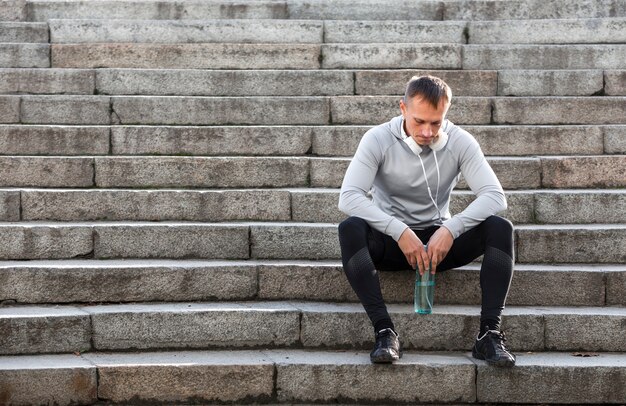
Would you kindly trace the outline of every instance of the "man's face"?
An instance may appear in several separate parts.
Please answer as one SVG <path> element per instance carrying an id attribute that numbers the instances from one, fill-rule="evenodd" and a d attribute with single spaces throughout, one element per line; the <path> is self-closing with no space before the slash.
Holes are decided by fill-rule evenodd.
<path id="1" fill-rule="evenodd" d="M 444 119 L 450 105 L 448 102 L 442 99 L 436 109 L 427 101 L 417 96 L 409 100 L 406 105 L 402 99 L 400 102 L 400 106 L 404 120 L 405 132 L 415 140 L 417 144 L 422 146 L 431 144 L 439 134 Z"/>

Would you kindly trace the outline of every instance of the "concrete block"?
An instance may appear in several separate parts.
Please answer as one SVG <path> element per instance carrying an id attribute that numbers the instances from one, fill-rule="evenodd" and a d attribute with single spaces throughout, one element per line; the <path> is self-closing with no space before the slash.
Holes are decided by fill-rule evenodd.
<path id="1" fill-rule="evenodd" d="M 584 351 L 623 352 L 626 347 L 626 342 L 624 338 L 624 325 L 626 325 L 626 309 L 617 307 L 603 308 L 575 308 L 555 309 L 545 313 L 545 332 L 546 346 L 547 350 L 570 351 Z"/>
<path id="2" fill-rule="evenodd" d="M 604 143 L 605 153 L 614 154 L 626 154 L 626 126 L 608 126 L 604 128 Z"/>
<path id="3" fill-rule="evenodd" d="M 241 220 L 264 221 L 287 221 L 291 219 L 290 204 L 290 195 L 288 191 L 259 190 L 189 191 L 102 190 L 68 191 L 29 190 L 22 192 L 22 216 L 24 220 L 48 220 L 71 221 L 108 220 L 149 221 L 178 220 L 193 221 L 234 221 Z"/>
<path id="4" fill-rule="evenodd" d="M 51 44 L 51 66 L 61 68 L 106 68 L 181 69 L 319 69 L 320 46 L 311 44 L 236 44 L 222 43 L 214 44 Z"/>
<path id="5" fill-rule="evenodd" d="M 48 27 L 46 23 L 18 22 L 5 22 L 5 18 L 0 18 L 0 42 L 11 43 L 48 43 Z M 0 13 L 2 13 L 1 9 L 0 5 Z"/>
<path id="6" fill-rule="evenodd" d="M 626 305 L 626 273 L 623 268 L 619 268 L 612 271 L 606 273 L 606 283 L 607 287 L 606 292 L 606 305 L 613 305 L 622 306 Z"/>
<path id="7" fill-rule="evenodd" d="M 469 32 L 468 43 L 477 44 L 492 44 L 496 42 L 500 44 L 585 44 L 622 43 L 626 42 L 626 19 L 622 18 L 609 19 L 605 18 L 587 18 L 572 20 L 553 19 L 506 21 L 470 22 L 468 26 Z"/>
<path id="8" fill-rule="evenodd" d="M 340 251 L 338 241 L 336 225 L 296 223 L 283 224 L 274 223 L 272 224 L 251 226 L 251 257 L 261 259 L 336 259 L 340 257 Z"/>
<path id="9" fill-rule="evenodd" d="M 312 152 L 314 155 L 329 156 L 353 156 L 363 135 L 372 126 L 318 126 L 312 129 Z"/>
<path id="10" fill-rule="evenodd" d="M 0 21 L 26 21 L 26 0 L 5 0 L 0 3 Z"/>
<path id="11" fill-rule="evenodd" d="M 201 21 L 177 20 L 160 21 L 150 20 L 50 20 L 50 27 L 51 42 L 56 43 L 171 43 L 175 44 L 188 43 L 219 43 L 223 42 L 236 43 L 281 43 L 323 43 L 323 21 L 268 20 L 205 20 Z"/>
<path id="12" fill-rule="evenodd" d="M 400 96 L 337 96 L 331 98 L 331 116 L 334 124 L 381 124 L 401 114 L 399 104 Z M 455 98 L 446 117 L 457 124 L 489 124 L 491 120 L 491 100 L 487 98 L 468 97 Z"/>
<path id="13" fill-rule="evenodd" d="M 435 70 L 429 71 L 421 70 L 371 70 L 367 71 L 359 71 L 355 72 L 355 93 L 358 95 L 404 95 L 407 82 L 414 76 L 432 75 L 443 79 L 451 88 L 453 95 L 453 101 L 456 101 L 456 96 L 494 96 L 497 94 L 498 78 L 498 72 L 494 71 L 469 71 L 451 70 L 439 71 Z"/>
<path id="14" fill-rule="evenodd" d="M 15 94 L 19 93 L 26 94 L 81 94 L 90 95 L 94 93 L 95 85 L 94 72 L 89 70 L 79 70 L 69 69 L 65 70 L 46 68 L 48 69 L 0 69 L 0 93 L 4 93 Z"/>
<path id="15" fill-rule="evenodd" d="M 477 402 L 498 403 L 502 402 L 563 403 L 621 403 L 626 397 L 626 391 L 621 383 L 626 379 L 626 357 L 622 354 L 600 354 L 594 357 L 576 357 L 569 353 L 538 353 L 534 354 L 519 354 L 515 367 L 505 370 L 494 368 L 481 361 L 477 361 Z M 499 390 L 492 390 L 496 386 Z"/>
<path id="16" fill-rule="evenodd" d="M 12 43 L 4 43 L 0 45 L 0 68 L 45 68 L 50 67 L 50 46 L 46 44 Z"/>
<path id="17" fill-rule="evenodd" d="M 156 225 L 152 223 L 135 223 L 127 225 L 95 226 L 94 257 L 99 259 L 116 258 L 202 258 L 245 259 L 249 258 L 248 226 L 241 225 L 173 223 L 160 223 Z"/>
<path id="18" fill-rule="evenodd" d="M 603 127 L 595 126 L 527 126 L 519 125 L 511 126 L 501 125 L 493 126 L 463 126 L 463 128 L 472 134 L 479 143 L 485 155 L 513 156 L 520 155 L 579 155 L 604 154 Z"/>
<path id="19" fill-rule="evenodd" d="M 537 222 L 551 224 L 600 223 L 626 223 L 626 194 L 622 191 L 570 191 L 540 192 L 535 194 L 535 213 Z"/>
<path id="20" fill-rule="evenodd" d="M 60 405 L 91 404 L 98 401 L 97 387 L 98 388 L 96 367 L 81 357 L 70 354 L 57 355 L 13 356 L 0 357 L 0 385 L 3 389 L 3 400 L 4 404 L 17 405 L 53 404 Z"/>
<path id="21" fill-rule="evenodd" d="M 346 158 L 311 158 L 310 163 L 310 179 L 312 187 L 340 187 L 346 171 L 351 160 Z"/>
<path id="22" fill-rule="evenodd" d="M 0 259 L 66 259 L 90 255 L 93 250 L 92 229 L 88 227 L 67 225 L 49 226 L 36 224 L 34 225 L 4 225 L 0 226 L 3 237 L 3 243 L 0 249 Z"/>
<path id="23" fill-rule="evenodd" d="M 99 94 L 164 95 L 233 96 L 308 96 L 347 95 L 353 93 L 353 73 L 349 71 L 323 70 L 257 70 L 235 71 L 181 69 L 173 70 L 152 70 L 134 69 L 130 70 L 114 69 L 102 69 L 97 71 L 97 88 Z"/>
<path id="24" fill-rule="evenodd" d="M 98 306 L 83 308 L 92 315 L 94 333 L 93 346 L 99 350 L 124 350 L 133 349 L 230 347 L 289 346 L 299 341 L 300 329 L 300 312 L 291 305 L 278 303 L 236 304 L 206 303 L 198 304 L 177 303 L 175 304 Z"/>
<path id="25" fill-rule="evenodd" d="M 542 70 L 549 69 L 623 69 L 623 61 L 626 56 L 626 45 L 519 45 L 512 44 L 494 45 L 463 45 L 463 69 L 538 69 Z"/>
<path id="26" fill-rule="evenodd" d="M 461 69 L 462 65 L 461 45 L 449 44 L 409 44 L 395 43 L 393 44 L 325 44 L 321 46 L 322 62 L 322 68 L 339 69 L 353 68 L 362 69 L 417 68 L 424 69 Z"/>
<path id="27" fill-rule="evenodd" d="M 604 224 L 600 225 L 561 225 L 541 226 L 520 226 L 516 227 L 517 241 L 517 261 L 521 263 L 622 263 L 626 258 L 626 229 L 621 225 Z"/>
<path id="28" fill-rule="evenodd" d="M 91 348 L 91 322 L 88 314 L 80 309 L 72 307 L 39 307 L 29 306 L 0 309 L 0 354 L 4 355 L 11 354 L 27 354 L 73 352 L 86 351 Z"/>
<path id="29" fill-rule="evenodd" d="M 494 106 L 493 119 L 496 124 L 619 124 L 626 124 L 626 116 L 622 114 L 626 107 L 626 98 L 606 97 L 569 97 L 549 98 L 545 97 L 537 98 L 497 98 L 493 100 Z"/>
<path id="30" fill-rule="evenodd" d="M 98 367 L 98 397 L 107 401 L 119 403 L 135 403 L 139 401 L 147 403 L 170 403 L 207 401 L 212 402 L 238 402 L 252 400 L 268 401 L 272 396 L 274 388 L 274 365 L 263 353 L 247 351 L 183 352 L 175 352 L 112 354 L 88 354 L 84 357 Z"/>
<path id="31" fill-rule="evenodd" d="M 539 188 L 541 184 L 541 164 L 539 159 L 535 158 L 488 158 L 488 162 L 494 171 L 504 189 L 530 189 Z M 461 180 L 456 188 L 464 189 L 468 188 L 465 180 Z"/>
<path id="32" fill-rule="evenodd" d="M 18 123 L 20 120 L 20 96 L 0 96 L 0 124 L 11 123 Z"/>
<path id="33" fill-rule="evenodd" d="M 291 212 L 292 220 L 306 222 L 329 223 L 338 223 L 344 220 L 347 216 L 338 209 L 338 203 L 339 193 L 336 191 L 294 191 L 290 193 L 291 197 Z"/>
<path id="34" fill-rule="evenodd" d="M 606 94 L 613 96 L 622 96 L 626 95 L 626 70 L 609 70 L 604 72 L 604 79 L 605 83 L 604 88 Z"/>
<path id="35" fill-rule="evenodd" d="M 110 115 L 110 102 L 109 97 L 97 96 L 22 96 L 21 111 L 21 122 L 27 124 L 110 124 L 111 120 Z"/>
<path id="36" fill-rule="evenodd" d="M 0 191 L 0 221 L 16 222 L 20 220 L 20 191 Z"/>
<path id="37" fill-rule="evenodd" d="M 507 192 L 506 197 L 508 206 L 507 210 L 499 213 L 499 215 L 506 218 L 515 224 L 535 223 L 534 210 L 534 200 L 532 194 L 523 192 Z M 452 215 L 459 213 L 467 207 L 476 198 L 474 194 L 470 192 L 457 192 L 452 194 L 450 205 L 450 211 Z"/>
<path id="38" fill-rule="evenodd" d="M 12 300 L 18 303 L 75 303 L 209 300 L 241 300 L 255 298 L 257 291 L 257 272 L 255 266 L 245 263 L 198 261 L 105 261 L 100 260 L 56 264 L 50 263 L 20 263 L 6 264 L 0 268 L 0 300 Z"/>
<path id="39" fill-rule="evenodd" d="M 626 156 L 597 156 L 593 157 L 567 157 L 541 158 L 542 174 L 542 186 L 550 188 L 565 188 L 569 187 L 578 188 L 618 188 L 626 186 Z"/>
<path id="40" fill-rule="evenodd" d="M 93 186 L 93 159 L 89 158 L 69 157 L 0 157 L 0 185 L 14 187 L 88 187 Z"/>
<path id="41" fill-rule="evenodd" d="M 226 188 L 241 187 L 245 188 L 256 187 L 267 187 L 308 186 L 309 164 L 308 158 L 252 157 L 120 157 L 113 158 L 96 158 L 96 184 L 100 187 L 211 187 Z"/>
<path id="42" fill-rule="evenodd" d="M 289 18 L 300 19 L 331 20 L 442 20 L 443 7 L 439 2 L 431 1 L 421 1 L 416 4 L 401 4 L 391 1 L 378 2 L 367 0 L 350 1 L 346 0 L 318 0 L 314 1 L 306 0 L 290 0 L 286 2 Z"/>
<path id="43" fill-rule="evenodd" d="M 106 155 L 109 151 L 109 126 L 87 126 L 83 127 L 77 126 L 38 126 L 9 125 L 0 127 L 0 150 L 3 155 Z"/>
<path id="44" fill-rule="evenodd" d="M 338 399 L 353 402 L 385 402 L 404 403 L 429 402 L 433 403 L 462 402 L 470 402 L 476 400 L 475 367 L 470 360 L 460 354 L 441 355 L 405 353 L 403 358 L 391 368 L 382 368 L 378 365 L 370 364 L 368 353 L 338 352 L 316 352 L 292 351 L 282 354 L 277 351 L 267 352 L 275 360 L 277 373 L 276 379 L 277 395 L 280 402 L 329 402 Z"/>
<path id="45" fill-rule="evenodd" d="M 506 70 L 498 72 L 498 96 L 590 96 L 602 92 L 604 86 L 603 77 L 603 71 L 599 70 L 571 70 L 557 71 L 527 70 Z"/>
<path id="46" fill-rule="evenodd" d="M 311 147 L 311 132 L 316 130 L 310 127 L 275 126 L 222 126 L 216 127 L 124 126 L 116 126 L 111 128 L 112 155 L 192 155 L 196 156 L 207 155 L 229 156 L 244 155 L 283 155 L 294 156 L 305 155 Z M 255 142 L 242 143 L 241 139 L 244 133 Z"/>
<path id="47" fill-rule="evenodd" d="M 324 22 L 324 43 L 460 43 L 465 43 L 464 32 L 467 23 L 456 21 L 452 22 L 447 21 L 352 21 L 329 20 Z"/>
<path id="48" fill-rule="evenodd" d="M 322 97 L 149 97 L 134 96 L 136 97 L 112 97 L 113 114 L 117 124 L 162 124 L 185 125 L 256 125 L 303 124 L 307 125 L 328 124 L 330 119 L 330 107 L 328 98 Z M 304 112 L 302 114 L 294 114 L 294 111 Z"/>

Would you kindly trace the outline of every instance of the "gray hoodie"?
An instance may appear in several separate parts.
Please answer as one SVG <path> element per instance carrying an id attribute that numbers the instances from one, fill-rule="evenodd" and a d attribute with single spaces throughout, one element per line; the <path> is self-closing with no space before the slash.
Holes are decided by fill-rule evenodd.
<path id="1" fill-rule="evenodd" d="M 503 190 L 495 174 L 483 155 L 479 145 L 472 135 L 446 119 L 442 127 L 449 137 L 448 141 L 442 149 L 436 152 L 427 147 L 422 147 L 421 156 L 433 198 L 437 200 L 441 219 L 428 193 L 423 169 L 419 159 L 402 140 L 407 136 L 404 129 L 402 116 L 397 116 L 388 122 L 375 127 L 365 133 L 347 170 L 342 184 L 339 201 L 339 209 L 348 215 L 362 218 L 375 229 L 390 236 L 397 241 L 406 228 L 424 229 L 434 225 L 442 225 L 450 230 L 454 238 L 507 207 Z M 449 210 L 450 193 L 462 175 L 477 198 L 462 212 L 451 217 Z M 434 154 L 436 154 L 441 182 L 437 183 L 437 171 Z"/>

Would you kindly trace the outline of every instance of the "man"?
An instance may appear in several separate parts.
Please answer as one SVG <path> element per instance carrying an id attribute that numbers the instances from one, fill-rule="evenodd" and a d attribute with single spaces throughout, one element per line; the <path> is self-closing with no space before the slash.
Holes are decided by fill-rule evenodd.
<path id="1" fill-rule="evenodd" d="M 368 131 L 363 137 L 344 177 L 339 200 L 339 209 L 351 216 L 339 225 L 339 237 L 345 274 L 374 326 L 376 343 L 370 357 L 373 363 L 389 363 L 401 358 L 399 338 L 382 297 L 377 271 L 416 269 L 422 274 L 430 264 L 432 273 L 462 266 L 484 254 L 480 274 L 482 297 L 480 328 L 472 352 L 474 357 L 497 366 L 514 366 L 516 357 L 504 347 L 504 335 L 500 331 L 501 317 L 513 272 L 513 227 L 510 222 L 494 215 L 506 208 L 506 201 L 501 185 L 474 138 L 467 132 L 445 119 L 452 97 L 450 88 L 443 80 L 430 76 L 412 77 L 400 102 L 401 115 Z M 477 198 L 462 212 L 451 218 L 449 211 L 450 194 L 461 174 Z"/>

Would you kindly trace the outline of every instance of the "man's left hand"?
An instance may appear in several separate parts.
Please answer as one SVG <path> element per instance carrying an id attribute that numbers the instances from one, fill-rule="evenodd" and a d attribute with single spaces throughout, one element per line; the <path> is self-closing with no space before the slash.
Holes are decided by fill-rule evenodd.
<path id="1" fill-rule="evenodd" d="M 452 246 L 454 239 L 451 233 L 447 228 L 442 226 L 433 234 L 428 243 L 427 253 L 431 262 L 431 273 L 434 274 L 439 263 L 440 264 L 448 253 Z"/>

